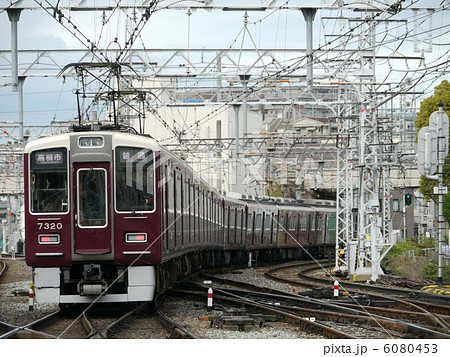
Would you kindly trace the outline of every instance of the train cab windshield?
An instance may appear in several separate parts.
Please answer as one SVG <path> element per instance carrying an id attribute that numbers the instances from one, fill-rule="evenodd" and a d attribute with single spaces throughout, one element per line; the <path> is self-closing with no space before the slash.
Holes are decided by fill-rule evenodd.
<path id="1" fill-rule="evenodd" d="M 67 167 L 67 150 L 64 148 L 51 149 L 36 151 L 31 154 L 30 161 L 30 209 L 32 213 L 46 213 L 48 212 L 63 213 L 68 211 Z"/>
<path id="2" fill-rule="evenodd" d="M 154 211 L 155 206 L 154 197 L 155 176 L 154 171 L 154 163 L 153 152 L 148 149 L 129 147 L 116 147 L 116 210 L 119 212 Z"/>

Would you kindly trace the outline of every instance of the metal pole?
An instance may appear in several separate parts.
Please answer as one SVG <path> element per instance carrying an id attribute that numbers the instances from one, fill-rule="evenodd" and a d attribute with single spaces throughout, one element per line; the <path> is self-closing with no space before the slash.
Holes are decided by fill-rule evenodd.
<path id="1" fill-rule="evenodd" d="M 303 14 L 304 18 L 306 22 L 307 44 L 306 52 L 307 58 L 307 84 L 312 86 L 313 80 L 313 58 L 312 54 L 313 40 L 313 23 L 317 9 L 313 8 L 302 8 L 301 10 Z"/>
<path id="2" fill-rule="evenodd" d="M 240 149 L 239 134 L 239 105 L 235 105 L 233 106 L 235 113 L 235 142 L 236 160 L 239 156 Z"/>
<path id="3" fill-rule="evenodd" d="M 18 76 L 18 22 L 20 17 L 21 9 L 8 9 L 7 11 L 9 19 L 11 23 L 11 49 L 12 71 L 12 92 L 18 92 L 18 81 L 19 83 Z"/>
<path id="4" fill-rule="evenodd" d="M 240 166 L 240 159 L 239 161 L 240 153 L 240 147 L 239 134 L 240 136 L 239 127 L 239 110 L 240 106 L 238 105 L 234 105 L 233 108 L 234 108 L 235 116 L 234 120 L 235 128 L 235 155 L 234 162 L 235 162 L 234 189 L 231 191 L 238 192 L 239 192 L 239 188 Z"/>
<path id="5" fill-rule="evenodd" d="M 247 134 L 248 130 L 247 112 L 248 112 L 247 92 L 247 91 L 248 80 L 250 79 L 250 75 L 241 75 L 239 76 L 242 82 L 243 86 L 243 135 Z"/>
<path id="6" fill-rule="evenodd" d="M 19 131 L 19 136 L 20 144 L 24 145 L 25 144 L 24 137 L 24 129 L 23 124 L 24 126 L 23 109 L 23 85 L 26 77 L 25 76 L 22 76 L 18 77 L 18 101 Z"/>
<path id="7" fill-rule="evenodd" d="M 6 241 L 7 237 L 6 222 L 7 222 L 5 218 L 4 220 L 3 218 L 1 227 L 2 229 L 2 252 L 0 253 L 5 254 L 7 253 L 6 248 Z"/>
<path id="8" fill-rule="evenodd" d="M 220 103 L 221 101 L 222 103 L 222 92 L 221 94 L 222 88 L 222 73 L 221 75 L 222 69 L 222 55 L 223 54 L 219 53 L 217 55 L 216 67 L 217 65 L 217 83 L 216 81 L 217 91 L 216 102 Z"/>
<path id="9" fill-rule="evenodd" d="M 439 136 L 438 139 L 438 173 L 439 171 L 438 180 L 439 187 L 438 204 L 438 274 L 437 283 L 443 283 L 443 254 L 442 254 L 444 222 L 443 211 L 443 169 L 445 157 L 445 144 L 441 143 L 441 140 L 446 139 L 446 136 L 440 136 L 443 119 L 443 103 L 441 100 L 438 105 L 439 106 L 438 129 Z"/>
<path id="10" fill-rule="evenodd" d="M 6 247 L 8 239 L 10 245 L 9 247 L 9 251 L 11 251 L 11 234 L 12 230 L 11 223 L 11 196 L 12 195 L 8 194 L 7 199 L 7 241 L 5 238 L 4 240 L 4 244 Z M 5 248 L 4 251 L 6 252 Z"/>
<path id="11" fill-rule="evenodd" d="M 403 223 L 404 227 L 403 232 L 403 241 L 406 242 L 407 236 L 407 213 L 406 204 L 405 193 L 403 193 Z"/>
<path id="12" fill-rule="evenodd" d="M 217 159 L 216 183 L 218 191 L 221 191 L 222 187 L 221 183 L 222 177 L 222 145 L 221 141 L 222 137 L 221 132 L 221 120 L 217 120 L 216 123 L 216 128 L 217 148 L 217 153 L 216 151 Z"/>

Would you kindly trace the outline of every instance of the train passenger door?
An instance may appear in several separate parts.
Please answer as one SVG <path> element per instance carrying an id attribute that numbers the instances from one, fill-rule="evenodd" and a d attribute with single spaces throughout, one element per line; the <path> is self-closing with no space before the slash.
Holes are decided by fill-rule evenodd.
<path id="1" fill-rule="evenodd" d="M 74 228 L 74 245 L 75 253 L 80 254 L 106 254 L 111 252 L 111 233 L 109 211 L 110 204 L 109 200 L 110 196 L 110 183 L 109 163 L 76 163 L 74 166 L 73 178 L 74 216 L 75 227 Z"/>

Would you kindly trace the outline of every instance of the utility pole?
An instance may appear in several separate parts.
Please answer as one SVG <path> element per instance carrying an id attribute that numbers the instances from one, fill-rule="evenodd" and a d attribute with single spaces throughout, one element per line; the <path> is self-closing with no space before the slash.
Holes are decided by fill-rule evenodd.
<path id="1" fill-rule="evenodd" d="M 418 154 L 419 171 L 428 178 L 434 180 L 438 181 L 438 187 L 434 187 L 434 194 L 438 194 L 438 283 L 443 283 L 443 253 L 444 235 L 443 196 L 448 192 L 447 187 L 443 187 L 443 178 L 444 174 L 443 170 L 445 159 L 448 153 L 449 120 L 448 116 L 443 110 L 444 103 L 441 100 L 438 105 L 439 109 L 431 114 L 429 120 L 429 126 L 423 128 L 419 131 Z M 435 175 L 436 168 L 438 171 Z"/>
<path id="2" fill-rule="evenodd" d="M 438 129 L 438 168 L 439 178 L 438 182 L 439 196 L 438 239 L 438 276 L 437 283 L 443 283 L 443 254 L 442 250 L 444 241 L 443 234 L 444 227 L 443 206 L 443 195 L 447 193 L 447 186 L 444 193 L 443 180 L 444 175 L 443 170 L 445 158 L 448 152 L 448 132 L 449 128 L 448 117 L 446 119 L 446 126 L 444 123 L 444 115 L 446 116 L 443 110 L 443 103 L 441 100 L 438 105 L 439 106 L 438 125 L 437 123 Z"/>

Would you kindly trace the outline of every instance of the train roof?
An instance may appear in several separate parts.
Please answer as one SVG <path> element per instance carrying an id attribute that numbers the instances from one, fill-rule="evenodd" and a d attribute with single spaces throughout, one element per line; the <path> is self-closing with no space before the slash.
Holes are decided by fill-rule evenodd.
<path id="1" fill-rule="evenodd" d="M 282 208 L 297 209 L 301 209 L 326 210 L 335 209 L 336 205 L 336 202 L 331 200 L 311 199 L 300 199 L 300 200 L 289 198 L 277 197 L 263 196 L 261 197 L 245 195 L 233 192 L 224 192 L 223 194 L 225 199 L 230 202 L 237 203 L 242 202 L 250 206 L 270 206 Z"/>
<path id="2" fill-rule="evenodd" d="M 297 199 L 278 197 L 262 196 L 264 197 L 243 197 L 242 200 L 249 202 L 256 202 L 262 204 L 277 205 L 297 207 L 308 207 L 312 206 L 316 207 L 331 208 L 336 206 L 336 202 L 331 200 L 311 199 Z"/>
<path id="3" fill-rule="evenodd" d="M 119 145 L 136 146 L 138 147 L 143 146 L 154 151 L 161 151 L 161 146 L 156 139 L 143 135 L 118 131 L 109 131 L 104 130 L 100 131 L 91 131 L 71 132 L 54 135 L 41 138 L 28 142 L 24 150 L 26 154 L 38 149 L 61 147 L 69 147 L 71 137 L 82 137 L 97 136 L 109 137 L 112 139 L 115 146 Z"/>

